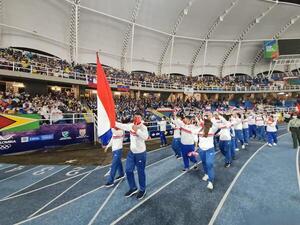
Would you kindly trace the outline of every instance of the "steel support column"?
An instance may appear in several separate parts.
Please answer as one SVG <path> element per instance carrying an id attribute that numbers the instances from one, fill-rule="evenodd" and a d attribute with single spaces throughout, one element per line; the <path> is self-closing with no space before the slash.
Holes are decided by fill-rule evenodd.
<path id="1" fill-rule="evenodd" d="M 201 76 L 203 79 L 204 74 L 204 70 L 206 65 L 207 52 L 208 46 L 208 40 L 205 40 L 205 46 L 203 59 L 202 72 Z"/>
<path id="2" fill-rule="evenodd" d="M 239 41 L 237 53 L 235 64 L 234 78 L 236 76 L 238 64 L 239 62 L 239 58 L 240 54 L 241 44 L 243 42 Z"/>
<path id="3" fill-rule="evenodd" d="M 133 70 L 133 58 L 134 42 L 135 28 L 135 24 L 132 25 L 131 38 L 131 42 L 130 57 L 130 72 L 134 71 Z"/>
<path id="4" fill-rule="evenodd" d="M 77 3 L 75 6 L 75 41 L 74 45 L 75 43 L 74 59 L 75 64 L 79 63 L 78 62 L 78 39 L 79 23 L 79 19 L 78 12 L 79 8 Z"/>
<path id="5" fill-rule="evenodd" d="M 170 57 L 169 72 L 169 77 L 171 75 L 172 67 L 173 56 L 174 46 L 175 37 L 173 34 L 172 37 L 171 44 Z"/>

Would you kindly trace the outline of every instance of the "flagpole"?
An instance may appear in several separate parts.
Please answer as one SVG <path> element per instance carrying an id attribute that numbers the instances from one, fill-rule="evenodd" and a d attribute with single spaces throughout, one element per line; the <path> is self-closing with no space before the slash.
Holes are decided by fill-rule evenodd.
<path id="1" fill-rule="evenodd" d="M 98 109 L 96 114 L 95 112 L 95 115 L 93 116 L 94 118 L 94 131 L 95 145 L 98 141 L 100 144 L 98 137 Z M 97 64 L 96 67 L 96 72 L 95 74 L 96 80 L 98 83 L 97 70 Z M 96 62 L 99 57 L 98 51 L 96 51 Z M 98 98 L 97 96 L 96 100 L 97 108 L 98 106 Z M 96 89 L 98 88 L 96 85 Z M 97 83 L 96 84 L 97 86 Z"/>

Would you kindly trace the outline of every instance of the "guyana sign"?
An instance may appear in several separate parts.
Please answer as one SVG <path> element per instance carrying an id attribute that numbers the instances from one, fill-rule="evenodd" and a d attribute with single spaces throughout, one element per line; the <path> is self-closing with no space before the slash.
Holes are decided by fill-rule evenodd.
<path id="1" fill-rule="evenodd" d="M 27 131 L 31 130 L 38 129 L 40 125 L 39 124 L 40 116 L 36 114 L 12 115 L 4 114 L 0 114 L 0 132 L 16 132 Z"/>

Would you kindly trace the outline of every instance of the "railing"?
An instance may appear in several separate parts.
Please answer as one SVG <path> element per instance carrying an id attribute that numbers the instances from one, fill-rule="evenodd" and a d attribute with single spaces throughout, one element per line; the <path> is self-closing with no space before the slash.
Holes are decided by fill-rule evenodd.
<path id="1" fill-rule="evenodd" d="M 231 87 L 223 86 L 225 87 L 215 86 L 206 86 L 188 85 L 184 85 L 180 83 L 164 83 L 160 82 L 140 81 L 120 78 L 108 77 L 108 80 L 111 85 L 116 85 L 120 84 L 129 86 L 132 88 L 142 88 L 150 90 L 156 90 L 158 91 L 165 90 L 185 92 L 185 88 L 193 88 L 193 92 L 216 92 L 214 93 L 223 92 L 260 92 L 269 91 L 267 92 L 276 91 L 300 91 L 300 85 L 284 85 L 283 87 L 279 86 L 257 86 L 241 87 L 237 86 Z M 42 75 L 62 78 L 66 79 L 82 81 L 95 80 L 96 76 L 93 74 L 84 74 L 77 72 L 68 72 L 64 71 L 59 68 L 49 68 L 38 63 L 28 64 L 26 67 L 19 62 L 8 61 L 4 59 L 0 59 L 0 69 L 11 70 L 13 71 L 24 72 L 32 74 L 38 74 Z"/>
<path id="2" fill-rule="evenodd" d="M 49 68 L 40 64 L 35 63 L 31 64 L 29 64 L 26 66 L 22 65 L 22 63 L 18 62 L 13 62 L 2 59 L 0 59 L 0 69 L 10 70 L 12 71 L 23 72 L 33 74 L 37 74 L 41 75 L 57 77 L 76 80 L 86 81 L 88 76 L 92 76 L 95 77 L 95 75 L 81 74 L 83 73 L 73 72 L 67 72 L 62 70 L 58 68 Z"/>
<path id="3" fill-rule="evenodd" d="M 120 84 L 127 85 L 133 87 L 147 88 L 154 89 L 163 89 L 176 90 L 180 90 L 184 93 L 185 88 L 193 88 L 194 92 L 209 91 L 215 92 L 224 91 L 236 92 L 253 91 L 278 91 L 295 90 L 299 90 L 300 92 L 300 85 L 286 85 L 282 87 L 278 86 L 259 86 L 241 87 L 237 86 L 233 87 L 221 87 L 217 86 L 205 87 L 206 86 L 200 87 L 189 85 L 185 85 L 183 86 L 179 84 L 174 84 L 156 83 L 144 81 L 139 81 L 123 79 L 109 77 L 108 79 L 109 83 L 115 85 Z"/>
<path id="4" fill-rule="evenodd" d="M 285 113 L 283 112 L 289 113 L 294 112 L 296 111 L 296 107 L 282 107 L 268 106 L 264 106 L 261 110 L 261 111 L 274 112 L 278 112 Z"/>
<path id="5" fill-rule="evenodd" d="M 59 124 L 66 123 L 73 124 L 83 122 L 94 122 L 94 119 L 92 114 L 90 113 L 65 113 L 61 114 L 57 114 L 59 115 L 52 114 L 48 114 L 47 117 L 49 118 L 45 119 L 40 119 L 41 122 L 49 122 L 49 124 Z"/>

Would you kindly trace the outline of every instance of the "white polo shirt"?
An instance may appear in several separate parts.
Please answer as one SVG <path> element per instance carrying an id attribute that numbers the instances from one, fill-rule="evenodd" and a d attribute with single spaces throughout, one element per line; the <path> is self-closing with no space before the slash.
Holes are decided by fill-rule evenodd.
<path id="1" fill-rule="evenodd" d="M 132 123 L 128 124 L 124 124 L 116 122 L 116 127 L 118 127 L 120 129 L 130 132 L 130 150 L 134 153 L 139 154 L 137 153 L 142 153 L 146 151 L 146 146 L 145 142 L 148 138 L 149 136 L 147 127 L 143 124 L 138 125 L 139 128 L 136 133 L 132 128 L 135 125 Z"/>

